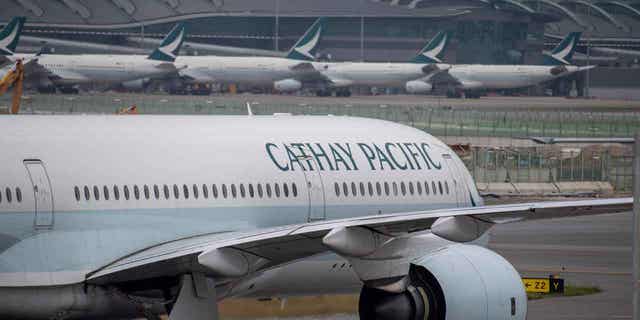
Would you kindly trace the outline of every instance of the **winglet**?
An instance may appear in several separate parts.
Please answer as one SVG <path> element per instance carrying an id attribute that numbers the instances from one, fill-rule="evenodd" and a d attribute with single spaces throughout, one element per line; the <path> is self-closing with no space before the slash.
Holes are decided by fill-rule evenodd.
<path id="1" fill-rule="evenodd" d="M 289 51 L 286 57 L 290 59 L 310 61 L 314 61 L 315 59 L 314 54 L 318 44 L 323 32 L 326 27 L 326 17 L 322 17 L 317 19 L 314 23 L 305 33 L 294 45 Z"/>
<path id="2" fill-rule="evenodd" d="M 254 115 L 252 109 L 251 104 L 250 102 L 246 102 L 246 104 L 248 116 L 252 116 Z"/>
<path id="3" fill-rule="evenodd" d="M 182 44 L 184 40 L 185 30 L 185 23 L 178 23 L 167 35 L 163 40 L 159 47 L 154 50 L 148 57 L 148 59 L 169 62 L 174 62 L 180 50 Z"/>
<path id="4" fill-rule="evenodd" d="M 579 41 L 581 36 L 581 32 L 571 32 L 549 53 L 545 53 L 544 60 L 545 65 L 570 65 L 572 62 L 572 58 L 576 47 Z"/>
<path id="5" fill-rule="evenodd" d="M 0 32 L 0 55 L 13 55 L 15 52 L 22 29 L 26 20 L 26 17 L 14 17 Z"/>
<path id="6" fill-rule="evenodd" d="M 449 39 L 449 34 L 445 31 L 440 31 L 429 41 L 425 47 L 421 49 L 419 53 L 411 60 L 411 62 L 418 63 L 441 63 L 443 55 L 448 43 Z"/>

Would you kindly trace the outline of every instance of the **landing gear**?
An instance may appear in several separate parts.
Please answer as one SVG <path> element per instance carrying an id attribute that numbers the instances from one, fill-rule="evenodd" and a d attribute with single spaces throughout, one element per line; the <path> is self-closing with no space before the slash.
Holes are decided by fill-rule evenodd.
<path id="1" fill-rule="evenodd" d="M 320 89 L 316 91 L 316 96 L 321 97 L 326 97 L 331 96 L 331 91 L 326 89 Z"/>
<path id="2" fill-rule="evenodd" d="M 79 94 L 79 89 L 74 87 L 59 87 L 58 90 L 63 94 Z"/>
<path id="3" fill-rule="evenodd" d="M 351 91 L 348 89 L 341 89 L 337 91 L 336 92 L 336 97 L 350 97 L 351 95 Z"/>
<path id="4" fill-rule="evenodd" d="M 316 91 L 316 95 L 319 97 L 327 97 L 332 96 L 335 91 L 335 97 L 349 97 L 351 96 L 351 92 L 348 88 L 344 88 L 342 89 L 338 89 L 334 91 L 333 91 L 329 89 L 320 89 Z"/>
<path id="5" fill-rule="evenodd" d="M 410 280 L 410 284 L 404 292 L 400 293 L 394 293 L 364 286 L 360 294 L 359 309 L 360 320 L 385 320 L 389 319 L 402 320 L 445 320 L 446 309 L 444 297 L 442 289 L 433 275 L 422 267 L 412 266 L 409 274 Z"/>

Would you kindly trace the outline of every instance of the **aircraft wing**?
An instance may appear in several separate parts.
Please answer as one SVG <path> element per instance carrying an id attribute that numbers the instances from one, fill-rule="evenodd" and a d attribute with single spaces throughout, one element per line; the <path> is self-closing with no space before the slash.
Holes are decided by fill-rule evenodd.
<path id="1" fill-rule="evenodd" d="M 435 210 L 368 216 L 316 222 L 243 232 L 223 233 L 205 235 L 175 241 L 155 246 L 121 258 L 88 274 L 86 278 L 88 282 L 102 284 L 164 276 L 170 276 L 193 272 L 199 272 L 219 278 L 225 278 L 206 267 L 213 257 L 229 257 L 231 262 L 228 268 L 240 276 L 271 268 L 321 253 L 330 251 L 323 243 L 323 237 L 336 228 L 361 227 L 389 237 L 405 236 L 418 232 L 428 231 L 439 218 L 467 216 L 486 223 L 497 224 L 529 220 L 624 212 L 632 210 L 633 198 L 615 198 L 592 200 L 542 202 Z"/>
<path id="2" fill-rule="evenodd" d="M 216 82 L 216 79 L 212 77 L 211 76 L 208 72 L 200 71 L 199 69 L 191 68 L 186 68 L 178 71 L 180 77 L 188 79 L 195 82 L 204 83 L 212 83 Z"/>

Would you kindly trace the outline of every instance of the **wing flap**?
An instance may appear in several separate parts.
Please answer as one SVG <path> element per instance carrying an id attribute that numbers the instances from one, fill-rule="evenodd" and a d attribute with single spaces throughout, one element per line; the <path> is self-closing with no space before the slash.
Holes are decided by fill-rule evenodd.
<path id="1" fill-rule="evenodd" d="M 390 236 L 402 236 L 415 232 L 428 230 L 439 217 L 471 216 L 487 222 L 499 224 L 520 221 L 624 212 L 632 210 L 633 198 L 617 198 L 591 200 L 542 202 L 448 209 L 380 215 L 316 222 L 243 232 L 233 232 L 208 235 L 178 240 L 142 250 L 118 260 L 87 275 L 88 282 L 103 283 L 149 278 L 153 275 L 173 275 L 189 271 L 207 272 L 196 260 L 199 255 L 217 249 L 228 248 L 252 254 L 268 260 L 260 269 L 266 269 L 328 251 L 322 243 L 322 238 L 334 228 L 359 226 L 369 228 Z"/>

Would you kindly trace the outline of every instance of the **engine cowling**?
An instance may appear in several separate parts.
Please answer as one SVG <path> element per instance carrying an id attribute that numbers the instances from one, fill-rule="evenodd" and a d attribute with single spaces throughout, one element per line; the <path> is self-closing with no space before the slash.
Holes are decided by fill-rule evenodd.
<path id="1" fill-rule="evenodd" d="M 413 81 L 408 81 L 405 86 L 407 92 L 413 94 L 426 93 L 430 92 L 433 88 L 431 84 L 424 81 L 419 80 L 415 80 Z"/>
<path id="2" fill-rule="evenodd" d="M 359 306 L 361 319 L 395 319 L 414 320 L 423 319 L 434 320 L 457 319 L 475 320 L 486 319 L 510 319 L 525 320 L 527 311 L 527 299 L 520 276 L 511 264 L 494 252 L 480 246 L 460 244 L 452 246 L 421 258 L 411 265 L 408 289 L 402 293 L 391 293 L 373 288 L 363 287 Z"/>
<path id="3" fill-rule="evenodd" d="M 275 81 L 274 84 L 274 89 L 281 92 L 287 92 L 296 91 L 302 88 L 302 84 L 300 81 L 293 79 L 285 79 L 283 80 Z"/>

